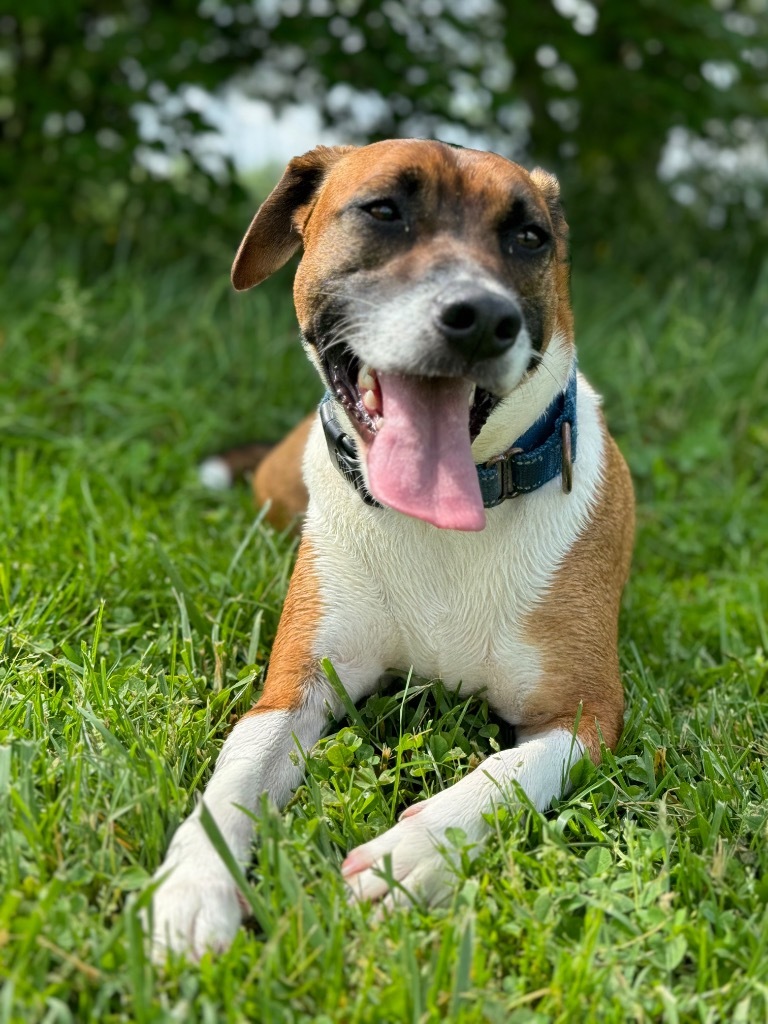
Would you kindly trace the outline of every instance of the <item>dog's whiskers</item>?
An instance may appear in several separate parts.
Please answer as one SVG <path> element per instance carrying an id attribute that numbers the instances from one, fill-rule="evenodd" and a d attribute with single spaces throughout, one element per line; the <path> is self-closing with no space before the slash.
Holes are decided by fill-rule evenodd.
<path id="1" fill-rule="evenodd" d="M 351 343 L 365 318 L 343 317 L 331 332 L 320 340 L 317 346 L 318 355 L 325 356 L 332 348 L 341 347 L 351 354 L 354 350 Z"/>
<path id="2" fill-rule="evenodd" d="M 376 314 L 386 307 L 386 302 L 375 302 L 360 295 L 356 294 L 354 299 L 355 305 L 365 305 L 371 308 Z M 344 296 L 341 291 L 325 290 L 318 293 L 320 297 L 334 299 Z"/>

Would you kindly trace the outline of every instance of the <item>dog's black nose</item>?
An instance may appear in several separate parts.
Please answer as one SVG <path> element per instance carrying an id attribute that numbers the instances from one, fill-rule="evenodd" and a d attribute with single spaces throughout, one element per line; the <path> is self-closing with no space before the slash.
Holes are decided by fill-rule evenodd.
<path id="1" fill-rule="evenodd" d="M 472 290 L 453 295 L 442 302 L 437 310 L 435 319 L 438 329 L 450 347 L 466 359 L 474 362 L 502 355 L 516 340 L 522 325 L 522 313 L 513 300 L 486 290 Z"/>

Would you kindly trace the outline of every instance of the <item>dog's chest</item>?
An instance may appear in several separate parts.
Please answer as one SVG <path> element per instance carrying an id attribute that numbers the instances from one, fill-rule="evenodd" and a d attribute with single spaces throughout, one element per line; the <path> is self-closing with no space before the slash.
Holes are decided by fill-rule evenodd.
<path id="1" fill-rule="evenodd" d="M 315 643 L 316 656 L 331 658 L 355 701 L 374 688 L 381 673 L 391 669 L 443 680 L 468 694 L 483 691 L 491 706 L 510 721 L 520 721 L 525 699 L 541 681 L 540 638 L 533 632 L 531 612 L 556 583 L 557 572 L 581 529 L 578 519 L 557 486 L 547 486 L 540 493 L 493 510 L 483 533 L 469 534 L 441 531 L 390 512 L 364 510 L 353 530 L 318 537 L 311 519 L 307 531 L 315 552 L 323 609 Z M 559 528 L 552 527 L 553 506 L 567 511 L 556 518 Z"/>
<path id="2" fill-rule="evenodd" d="M 513 717 L 518 704 L 539 679 L 539 656 L 536 641 L 526 633 L 526 621 L 550 573 L 531 572 L 523 550 L 512 543 L 497 543 L 496 530 L 486 528 L 482 535 L 449 534 L 426 527 L 409 538 L 386 536 L 374 555 L 365 559 L 367 574 L 377 598 L 378 611 L 372 612 L 388 627 L 372 630 L 368 608 L 359 621 L 361 636 L 377 633 L 380 657 L 385 667 L 407 672 L 411 667 L 418 676 L 443 679 L 449 686 L 461 686 L 463 692 L 472 693 L 482 689 L 493 706 Z M 508 514 L 504 519 L 519 519 Z"/>

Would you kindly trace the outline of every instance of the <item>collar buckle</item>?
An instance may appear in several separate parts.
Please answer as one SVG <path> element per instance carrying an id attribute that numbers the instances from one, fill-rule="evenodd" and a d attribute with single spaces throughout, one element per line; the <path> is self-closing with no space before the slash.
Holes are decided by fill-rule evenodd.
<path id="1" fill-rule="evenodd" d="M 357 451 L 353 441 L 344 431 L 335 415 L 332 398 L 329 394 L 319 405 L 319 413 L 328 451 L 333 464 L 340 473 L 360 494 L 365 503 L 374 507 L 381 507 L 365 486 L 363 476 L 359 466 Z"/>
<path id="2" fill-rule="evenodd" d="M 514 456 L 525 452 L 521 447 L 513 447 L 485 463 L 486 468 L 496 468 L 498 472 L 500 485 L 498 497 L 496 501 L 497 504 L 514 498 L 523 493 L 518 487 L 515 481 L 514 466 Z"/>
<path id="3" fill-rule="evenodd" d="M 320 417 L 329 454 L 334 465 L 344 476 L 348 476 L 352 468 L 349 462 L 356 459 L 356 452 L 347 434 L 343 431 L 339 422 L 334 413 L 332 401 L 329 397 L 322 402 L 319 408 Z"/>

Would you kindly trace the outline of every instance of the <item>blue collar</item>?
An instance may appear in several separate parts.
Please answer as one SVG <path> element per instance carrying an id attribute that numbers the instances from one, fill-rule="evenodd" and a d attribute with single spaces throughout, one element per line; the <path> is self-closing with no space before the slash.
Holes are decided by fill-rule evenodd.
<path id="1" fill-rule="evenodd" d="M 535 491 L 558 476 L 562 476 L 562 490 L 569 494 L 572 486 L 572 466 L 577 454 L 577 429 L 576 406 L 577 378 L 575 368 L 564 391 L 558 394 L 539 419 L 502 455 L 476 467 L 484 507 L 490 508 L 517 496 Z M 331 394 L 327 392 L 318 408 L 331 460 L 344 478 L 357 490 L 368 505 L 381 507 L 367 490 L 359 464 L 355 443 L 343 430 L 336 416 Z"/>

